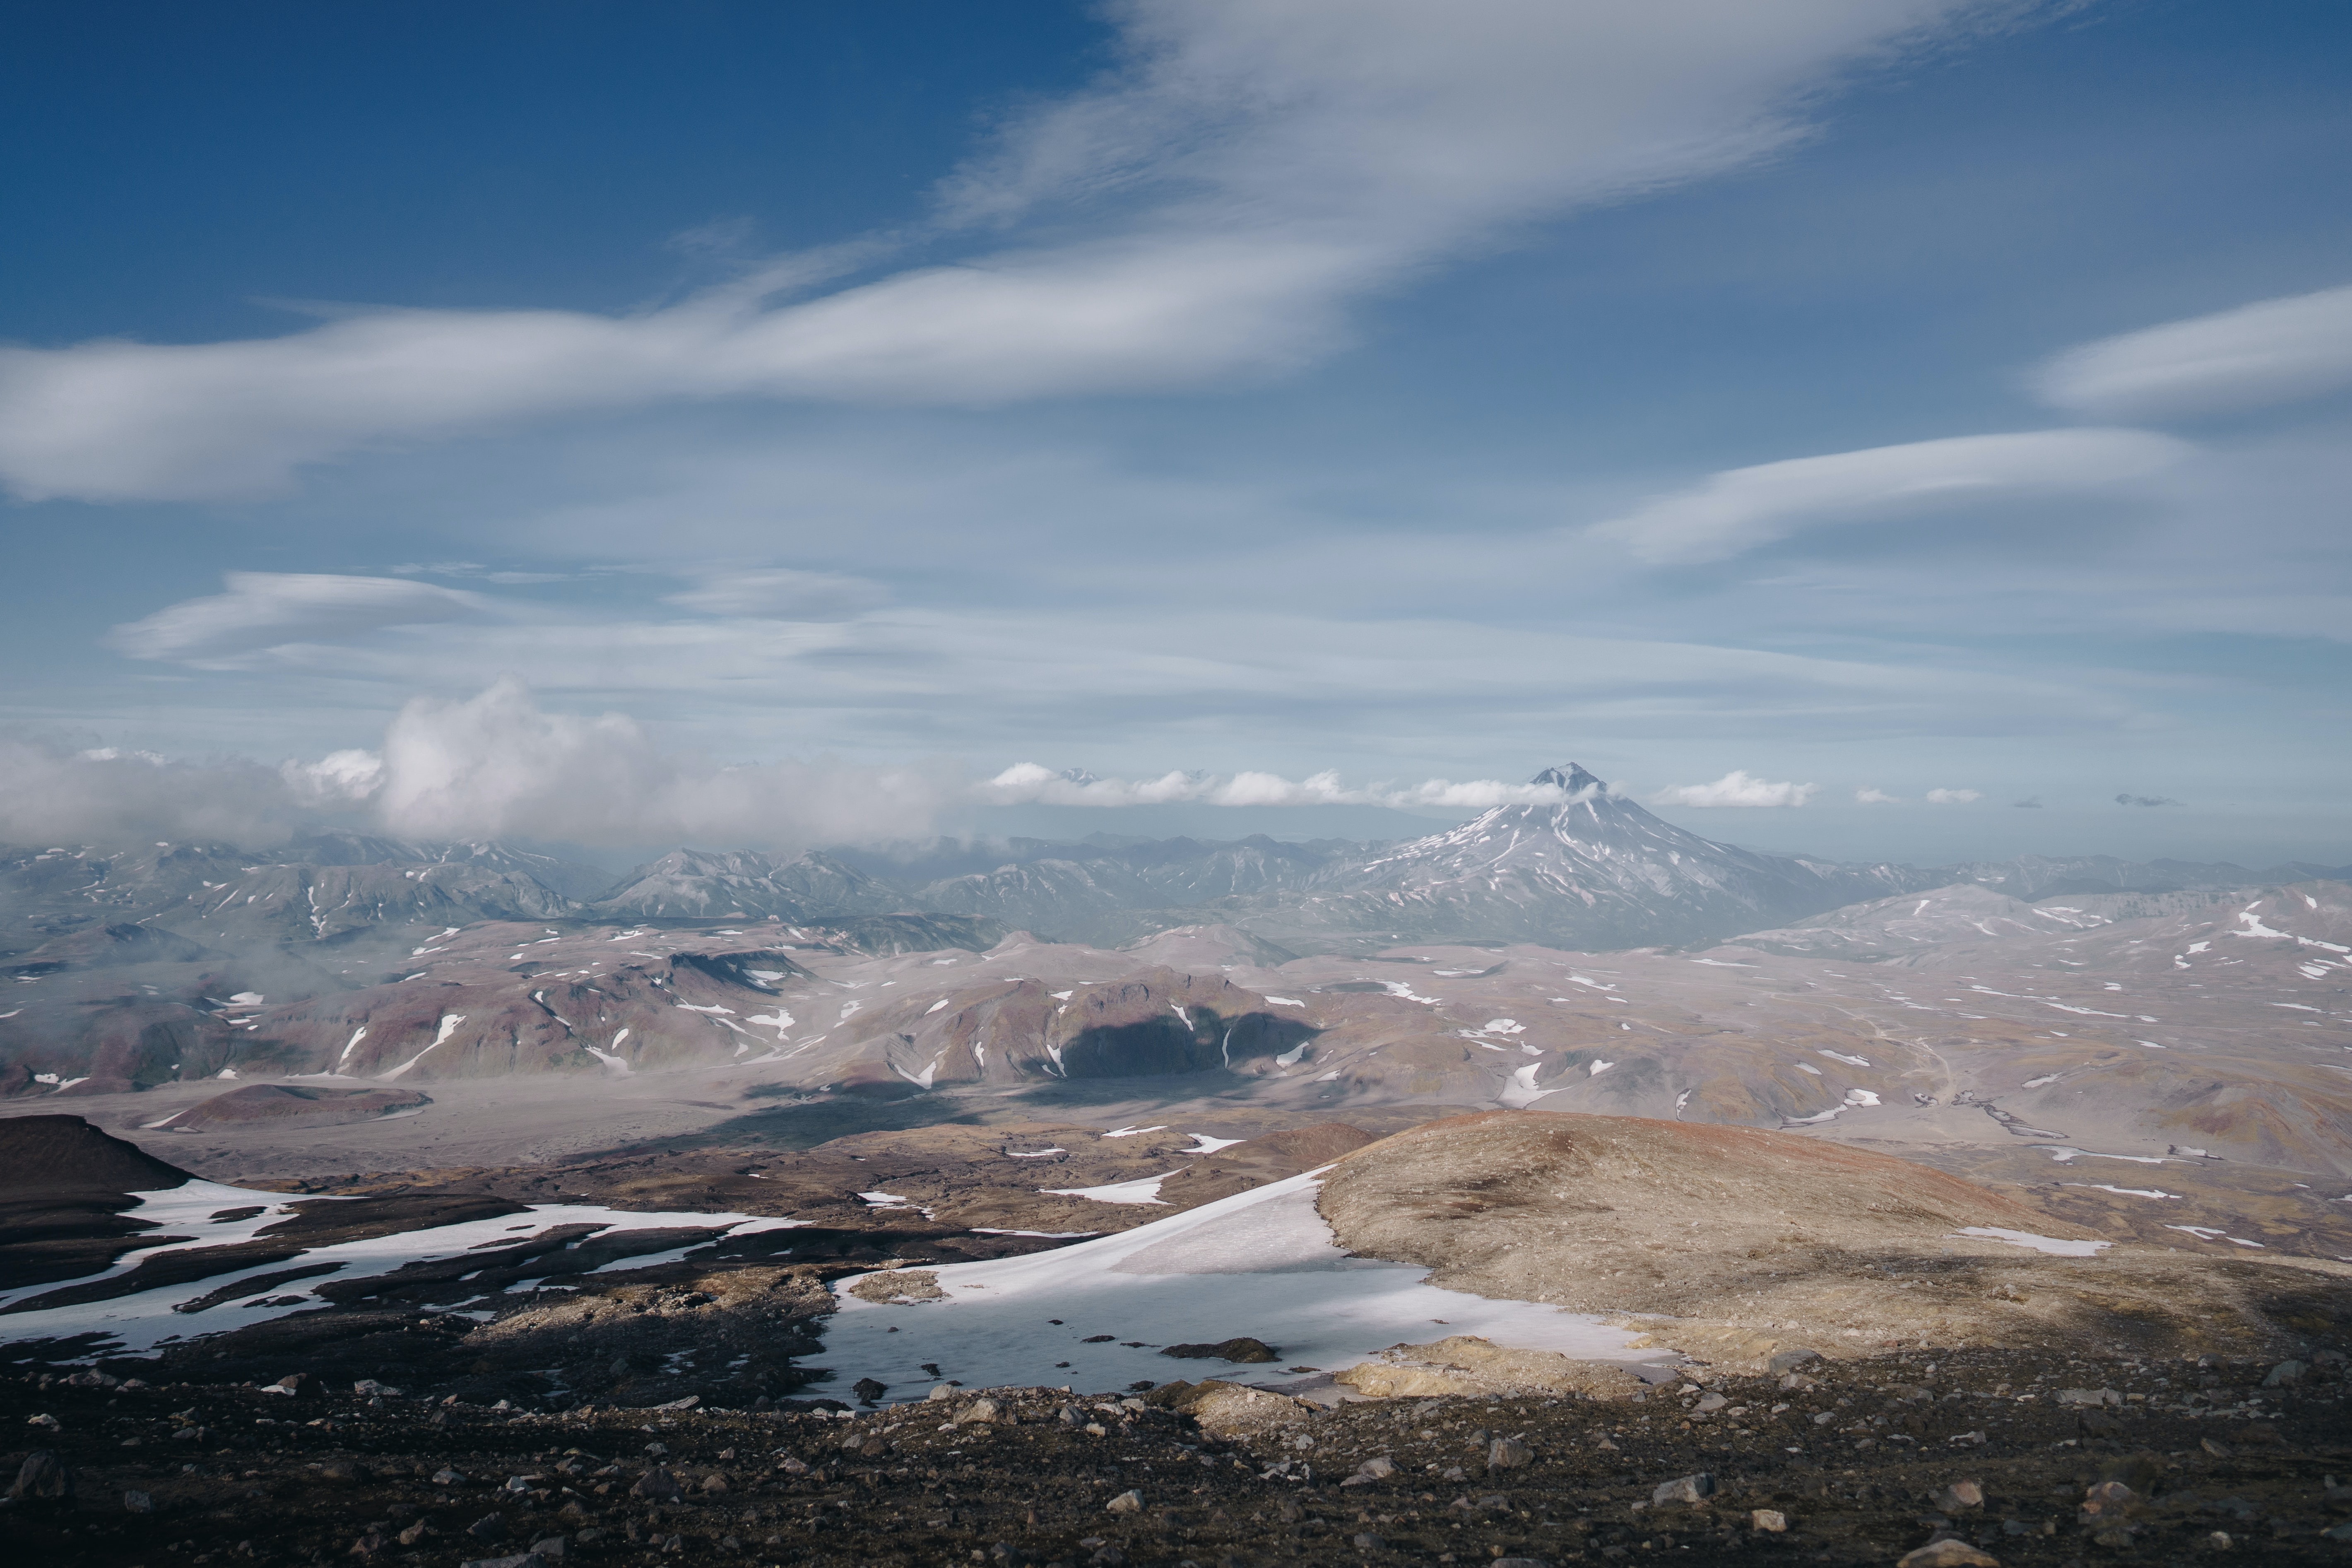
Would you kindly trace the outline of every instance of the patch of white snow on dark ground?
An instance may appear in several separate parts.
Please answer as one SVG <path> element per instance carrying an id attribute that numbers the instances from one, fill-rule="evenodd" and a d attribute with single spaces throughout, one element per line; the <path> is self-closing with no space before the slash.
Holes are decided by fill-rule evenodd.
<path id="1" fill-rule="evenodd" d="M 1160 1184 L 1177 1173 L 1171 1172 L 1153 1176 L 1097 1186 L 1074 1189 L 1041 1189 L 1046 1195 L 1067 1195 L 1100 1202 L 1122 1205 L 1160 1205 L 1165 1202 L 1157 1195 Z"/>
<path id="2" fill-rule="evenodd" d="M 2074 1240 L 2047 1237 L 2001 1227 L 1967 1226 L 1957 1234 L 1962 1237 L 1993 1239 L 2051 1256 L 2070 1257 L 2095 1257 L 2100 1251 L 2115 1244 L 2107 1241 Z"/>
<path id="3" fill-rule="evenodd" d="M 899 1305 L 868 1303 L 848 1293 L 852 1279 L 835 1282 L 840 1308 L 825 1323 L 823 1362 L 836 1376 L 815 1392 L 838 1392 L 866 1376 L 888 1385 L 886 1404 L 923 1398 L 938 1380 L 921 1369 L 929 1363 L 967 1387 L 1065 1384 L 1085 1394 L 1123 1389 L 1131 1383 L 1215 1376 L 1276 1386 L 1292 1377 L 1279 1369 L 1301 1364 L 1335 1372 L 1399 1342 L 1426 1342 L 1453 1334 L 1480 1335 L 1501 1344 L 1635 1365 L 1675 1360 L 1668 1352 L 1633 1348 L 1631 1332 L 1542 1303 L 1491 1300 L 1426 1285 L 1424 1268 L 1348 1257 L 1313 1205 L 1320 1172 L 1272 1184 L 1122 1233 L 1028 1257 L 941 1267 L 932 1270 L 947 1300 Z M 1176 1360 L 1156 1353 L 1168 1343 L 1213 1342 L 1246 1334 L 1278 1349 L 1277 1367 Z M 1082 1342 L 1109 1333 L 1111 1342 Z"/>
<path id="4" fill-rule="evenodd" d="M 555 1204 L 477 1220 L 308 1248 L 295 1257 L 153 1289 L 131 1296 L 8 1314 L 0 1323 L 9 1340 L 105 1332 L 121 1342 L 100 1354 L 144 1354 L 163 1341 L 238 1328 L 325 1304 L 308 1291 L 313 1284 L 354 1280 L 389 1274 L 413 1262 L 454 1257 L 486 1243 L 521 1240 L 556 1226 L 592 1225 L 601 1233 L 693 1227 L 723 1231 L 732 1237 L 812 1222 L 745 1214 L 619 1210 L 593 1204 Z M 0 1306 L 132 1270 L 145 1258 L 194 1247 L 213 1247 L 250 1240 L 265 1226 L 284 1224 L 291 1214 L 289 1203 L 338 1202 L 195 1181 L 170 1190 L 131 1194 L 140 1200 L 128 1215 L 161 1222 L 169 1232 L 192 1236 L 189 1243 L 135 1250 L 109 1270 L 0 1293 Z M 247 1308 L 234 1298 L 200 1314 L 177 1313 L 173 1307 L 285 1267 L 342 1263 L 337 1272 L 295 1285 L 285 1306 Z M 592 1272 L 635 1269 L 677 1260 L 712 1243 L 705 1239 L 670 1249 L 618 1258 Z M 257 1206 L 263 1211 L 242 1220 L 215 1223 L 208 1216 L 225 1208 Z"/>

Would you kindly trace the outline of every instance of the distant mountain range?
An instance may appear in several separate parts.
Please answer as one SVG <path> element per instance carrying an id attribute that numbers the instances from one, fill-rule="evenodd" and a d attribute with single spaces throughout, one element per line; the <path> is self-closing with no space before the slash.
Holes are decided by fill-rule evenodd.
<path id="1" fill-rule="evenodd" d="M 224 845 L 155 846 L 115 854 L 71 847 L 0 850 L 0 954 L 39 963 L 43 948 L 73 937 L 94 952 L 132 950 L 121 937 L 92 942 L 100 930 L 134 926 L 219 951 L 406 936 L 484 921 L 620 921 L 667 924 L 774 918 L 825 927 L 893 947 L 927 939 L 984 943 L 1008 929 L 1111 946 L 1184 924 L 1225 923 L 1294 951 L 1360 951 L 1400 941 L 1524 942 L 1583 950 L 1697 943 L 1793 922 L 1885 896 L 1971 881 L 2013 899 L 2219 888 L 2352 873 L 2297 864 L 2258 872 L 2227 864 L 2030 857 L 1927 869 L 1769 855 L 1717 843 L 1665 822 L 1572 763 L 1535 777 L 1564 793 L 1565 804 L 1496 807 L 1457 827 L 1405 843 L 1144 840 L 1099 836 L 1082 843 L 937 844 L 885 850 L 828 849 L 783 858 L 752 851 L 677 850 L 623 876 L 494 843 L 418 845 L 352 833 L 319 834 L 257 854 Z"/>

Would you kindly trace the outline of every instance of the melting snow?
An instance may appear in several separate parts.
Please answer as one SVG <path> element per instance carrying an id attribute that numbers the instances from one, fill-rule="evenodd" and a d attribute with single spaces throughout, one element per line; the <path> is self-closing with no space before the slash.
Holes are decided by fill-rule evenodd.
<path id="1" fill-rule="evenodd" d="M 1425 1268 L 1347 1257 L 1313 1207 L 1317 1173 L 1269 1184 L 1124 1232 L 1026 1257 L 942 1267 L 934 1272 L 947 1300 L 895 1306 L 865 1302 L 836 1283 L 840 1310 L 824 1320 L 824 1360 L 845 1378 L 868 1375 L 891 1386 L 890 1397 L 922 1398 L 934 1382 L 926 1362 L 969 1387 L 1063 1383 L 1088 1394 L 1171 1374 L 1159 1346 L 1249 1332 L 1280 1347 L 1285 1360 L 1334 1368 L 1364 1359 L 1378 1345 L 1430 1338 L 1436 1319 L 1452 1333 L 1481 1336 L 1500 1343 L 1639 1366 L 1669 1358 L 1632 1347 L 1629 1331 L 1536 1302 L 1495 1300 L 1424 1285 Z M 1080 1342 L 1110 1331 L 1140 1346 Z"/>
<path id="2" fill-rule="evenodd" d="M 2071 1257 L 2092 1257 L 2115 1244 L 2107 1241 L 2071 1240 L 2046 1237 L 2029 1233 L 1999 1227 L 1970 1226 L 1957 1232 L 1960 1236 L 1992 1239 L 2052 1256 Z"/>
<path id="3" fill-rule="evenodd" d="M 1196 1132 L 1189 1135 L 1195 1142 L 1192 1148 L 1178 1151 L 1182 1153 L 1207 1154 L 1245 1141 L 1235 1139 L 1220 1139 L 1202 1133 Z"/>
<path id="4" fill-rule="evenodd" d="M 2224 1239 L 2241 1247 L 2263 1248 L 2265 1245 L 2258 1241 L 2236 1237 L 2218 1228 L 2194 1226 L 2179 1226 L 2167 1225 L 2165 1228 L 2189 1234 L 2204 1240 Z"/>
<path id="5" fill-rule="evenodd" d="M 412 1262 L 459 1255 L 483 1243 L 515 1239 L 509 1233 L 572 1224 L 590 1224 L 604 1229 L 712 1228 L 736 1235 L 802 1226 L 810 1222 L 736 1213 L 630 1212 L 598 1205 L 533 1205 L 527 1212 L 310 1248 L 299 1255 L 300 1264 L 340 1263 L 344 1266 L 325 1279 L 346 1281 L 388 1274 Z M 242 1326 L 320 1305 L 307 1288 L 324 1279 L 301 1282 L 280 1293 L 298 1298 L 284 1307 L 245 1307 L 233 1296 L 221 1306 L 190 1317 L 174 1307 L 285 1266 L 290 1260 L 275 1257 L 237 1271 L 161 1286 L 132 1296 L 11 1314 L 12 1331 L 39 1337 L 100 1332 L 116 1337 L 121 1345 L 98 1353 L 142 1355 L 167 1338 Z M 135 1217 L 155 1220 L 166 1228 L 201 1227 L 197 1240 L 131 1252 L 111 1268 L 69 1281 L 53 1281 L 0 1293 L 0 1308 L 64 1286 L 122 1275 L 150 1258 L 192 1247 L 226 1246 L 250 1240 L 263 1226 L 281 1223 L 290 1212 L 286 1194 L 195 1181 L 162 1192 L 136 1194 Z M 677 1259 L 709 1242 L 698 1240 L 682 1247 L 616 1259 L 605 1268 L 632 1270 Z M 261 1211 L 242 1220 L 213 1223 L 209 1216 L 222 1208 L 257 1205 Z M 303 1198 L 304 1203 L 344 1201 L 331 1198 Z"/>
<path id="6" fill-rule="evenodd" d="M 1076 1189 L 1039 1189 L 1049 1195 L 1069 1195 L 1104 1203 L 1136 1205 L 1166 1204 L 1157 1195 L 1160 1184 L 1177 1172 L 1169 1172 L 1156 1176 Z"/>

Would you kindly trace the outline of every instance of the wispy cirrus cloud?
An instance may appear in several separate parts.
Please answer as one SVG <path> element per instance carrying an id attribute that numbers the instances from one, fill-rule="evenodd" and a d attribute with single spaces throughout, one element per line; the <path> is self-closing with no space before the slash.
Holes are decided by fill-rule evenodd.
<path id="1" fill-rule="evenodd" d="M 2110 492 L 2158 475 L 2189 454 L 2188 444 L 2157 433 L 2127 429 L 2075 429 L 1952 437 L 1771 462 L 1722 471 L 1696 486 L 1658 497 L 1631 512 L 1591 527 L 1591 536 L 1619 543 L 1640 559 L 1659 563 L 1699 563 L 1723 559 L 1812 528 L 1880 521 L 1965 505 L 2025 498 Z"/>
<path id="2" fill-rule="evenodd" d="M 234 572 L 224 574 L 224 593 L 178 603 L 111 630 L 109 645 L 131 658 L 208 664 L 273 647 L 343 638 L 392 626 L 488 620 L 497 616 L 495 605 L 481 595 L 409 579 L 329 574 Z"/>
<path id="3" fill-rule="evenodd" d="M 2244 410 L 2295 401 L 2352 386 L 2352 285 L 2268 300 L 2114 336 L 2065 351 L 2041 365 L 2031 379 L 2040 396 L 2055 406 L 2103 418 L 2162 420 Z"/>
<path id="4" fill-rule="evenodd" d="M 0 352 L 0 477 L 21 496 L 112 500 L 230 497 L 284 487 L 299 466 L 379 444 L 433 439 L 507 421 L 672 400 L 745 397 L 960 405 L 1181 387 L 1284 374 L 1347 342 L 1352 307 L 1433 266 L 1494 245 L 1518 225 L 1753 163 L 1806 134 L 1808 107 L 1841 72 L 1970 26 L 2032 15 L 2030 0 L 1654 0 L 1650 4 L 1566 6 L 1529 0 L 1436 7 L 1413 0 L 1128 0 L 1115 8 L 1122 61 L 1090 88 L 1012 121 L 997 145 L 945 184 L 923 242 L 971 247 L 961 259 L 874 275 L 891 242 L 859 241 L 770 263 L 739 282 L 670 307 L 618 316 L 555 310 L 354 311 L 286 337 L 182 345 L 113 340 Z"/>

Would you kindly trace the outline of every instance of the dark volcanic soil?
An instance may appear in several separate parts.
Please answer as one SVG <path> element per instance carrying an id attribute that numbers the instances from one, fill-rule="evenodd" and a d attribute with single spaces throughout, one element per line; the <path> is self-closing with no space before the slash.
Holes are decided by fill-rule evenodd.
<path id="1" fill-rule="evenodd" d="M 71 1470 L 71 1501 L 18 1498 L 0 1516 L 0 1542 L 14 1562 L 121 1564 L 373 1562 L 437 1568 L 518 1554 L 560 1537 L 562 1563 L 1196 1563 L 1650 1561 L 1885 1563 L 1946 1532 L 1974 1542 L 2002 1564 L 2344 1561 L 2352 1492 L 2324 1479 L 2352 1474 L 2338 1366 L 2267 1387 L 2262 1366 L 2108 1363 L 1986 1352 L 1843 1363 L 1808 1386 L 1707 1375 L 1706 1389 L 1662 1387 L 1636 1405 L 1567 1400 L 1398 1400 L 1323 1410 L 1292 1405 L 1247 1442 L 1220 1442 L 1180 1412 L 1182 1384 L 1117 1404 L 1036 1389 L 992 1391 L 992 1422 L 975 1392 L 876 1412 L 510 1411 L 393 1396 L 286 1395 L 215 1384 L 103 1386 L 93 1374 L 0 1381 L 0 1428 L 17 1435 L 8 1473 L 45 1448 Z M 1696 1505 L 1653 1500 L 1660 1485 L 1698 1472 L 1713 1477 L 1714 1492 Z M 2130 1490 L 2086 1515 L 2085 1489 L 2109 1479 Z M 2060 1403 L 2073 1388 L 2116 1391 L 2113 1406 Z M 1393 1473 L 1350 1484 L 1366 1462 L 1386 1458 Z M 1979 1485 L 1981 1507 L 1945 1493 L 1957 1481 Z M 1758 1528 L 1756 1510 L 1783 1516 L 1785 1531 Z"/>

